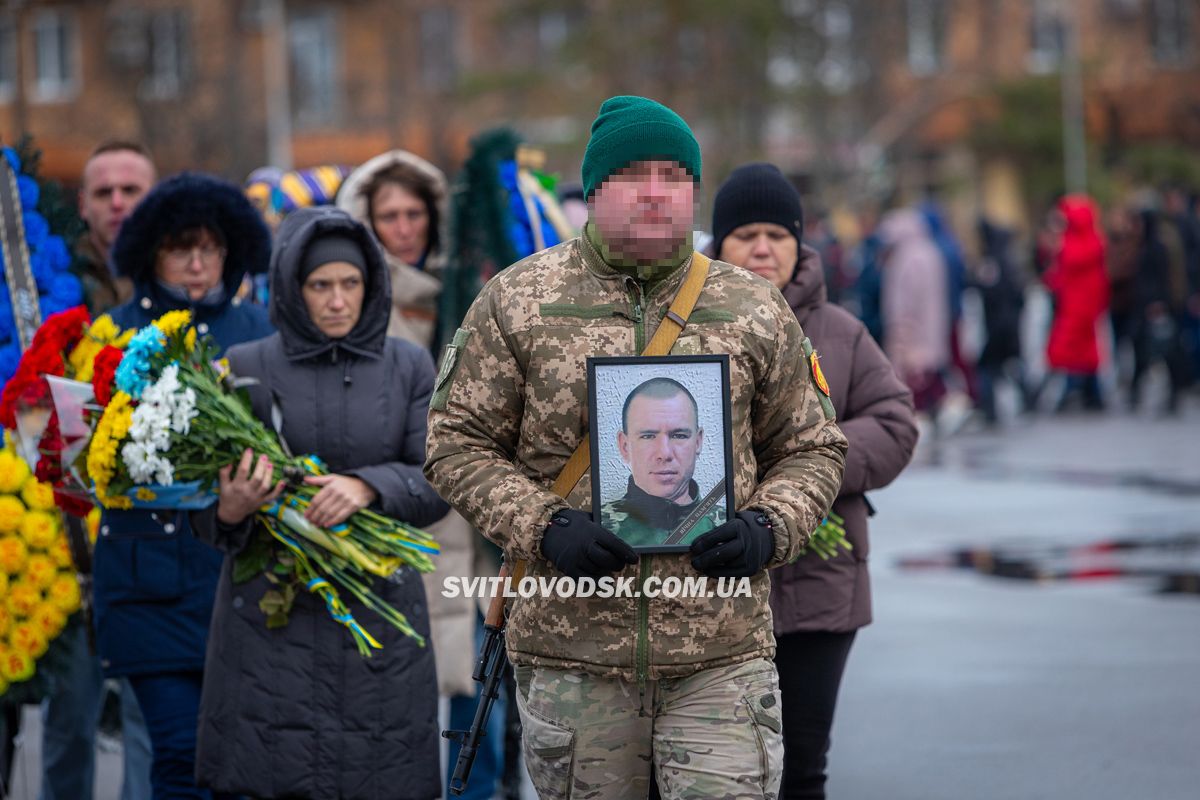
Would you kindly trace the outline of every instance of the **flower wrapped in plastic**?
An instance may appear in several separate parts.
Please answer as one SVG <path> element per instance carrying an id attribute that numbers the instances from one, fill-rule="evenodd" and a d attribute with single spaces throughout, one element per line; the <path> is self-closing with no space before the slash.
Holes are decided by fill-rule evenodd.
<path id="1" fill-rule="evenodd" d="M 234 581 L 244 581 L 264 572 L 278 588 L 270 590 L 260 603 L 270 628 L 283 625 L 297 591 L 309 591 L 321 595 L 333 619 L 346 627 L 364 656 L 381 645 L 354 619 L 340 596 L 345 591 L 409 636 L 421 639 L 401 613 L 380 599 L 370 586 L 374 578 L 386 578 L 405 565 L 426 573 L 434 568 L 429 556 L 438 552 L 438 545 L 423 531 L 365 508 L 329 530 L 312 525 L 302 513 L 319 489 L 304 482 L 305 476 L 327 474 L 325 466 L 315 456 L 293 457 L 252 412 L 246 399 L 231 387 L 227 368 L 215 360 L 216 348 L 208 337 L 197 337 L 187 311 L 170 312 L 135 333 L 112 373 L 111 397 L 99 418 L 87 449 L 86 466 L 97 500 L 107 508 L 153 507 L 198 508 L 213 503 L 221 467 L 238 461 L 246 449 L 265 455 L 289 484 L 280 501 L 257 512 L 258 527 L 267 534 L 253 541 L 235 562 Z M 96 360 L 96 377 L 101 372 L 100 355 Z"/>
<path id="2" fill-rule="evenodd" d="M 50 316 L 38 329 L 29 349 L 21 356 L 16 372 L 0 396 L 0 424 L 13 431 L 17 449 L 33 468 L 39 481 L 52 485 L 55 504 L 70 514 L 83 517 L 90 509 L 90 480 L 74 466 L 90 437 L 92 426 L 85 405 L 92 400 L 91 382 L 97 365 L 106 366 L 128 341 L 134 331 L 123 333 L 107 314 L 91 321 L 86 308 L 79 306 Z"/>

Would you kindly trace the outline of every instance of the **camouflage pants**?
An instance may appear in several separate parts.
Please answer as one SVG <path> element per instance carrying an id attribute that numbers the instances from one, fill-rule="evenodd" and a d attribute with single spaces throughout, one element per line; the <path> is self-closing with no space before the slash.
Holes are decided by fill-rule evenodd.
<path id="1" fill-rule="evenodd" d="M 647 798 L 653 762 L 663 800 L 711 798 L 774 800 L 779 792 L 783 753 L 778 677 L 772 661 L 760 659 L 739 664 L 704 670 L 688 677 L 648 681 L 642 694 L 637 683 L 572 671 L 526 666 L 516 667 L 517 697 L 523 729 L 523 747 L 530 776 L 541 800 Z"/>

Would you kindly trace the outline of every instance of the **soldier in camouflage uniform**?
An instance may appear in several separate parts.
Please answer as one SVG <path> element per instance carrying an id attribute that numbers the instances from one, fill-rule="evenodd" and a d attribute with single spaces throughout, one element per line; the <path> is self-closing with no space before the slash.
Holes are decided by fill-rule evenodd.
<path id="1" fill-rule="evenodd" d="M 584 157 L 583 177 L 591 215 L 583 235 L 525 259 L 494 277 L 475 301 L 444 358 L 431 404 L 426 474 L 440 493 L 513 561 L 525 560 L 528 576 L 612 576 L 635 580 L 634 591 L 613 597 L 522 597 L 511 606 L 505 643 L 516 672 L 527 767 L 542 798 L 645 798 L 653 764 L 664 798 L 777 797 L 783 748 L 766 569 L 795 559 L 837 495 L 845 460 L 845 439 L 821 404 L 803 353 L 803 333 L 779 291 L 766 281 L 728 264 L 714 262 L 673 354 L 724 353 L 730 357 L 735 517 L 695 540 L 688 553 L 638 556 L 629 545 L 590 519 L 590 481 L 581 479 L 564 500 L 549 488 L 588 430 L 586 360 L 588 355 L 637 355 L 662 321 L 690 266 L 695 183 L 700 179 L 700 149 L 685 122 L 667 107 L 643 98 L 616 97 L 603 103 Z M 638 591 L 650 578 L 747 577 L 749 594 L 671 597 Z"/>
<path id="2" fill-rule="evenodd" d="M 632 546 L 691 544 L 698 536 L 712 530 L 725 521 L 724 494 L 709 500 L 693 478 L 697 460 L 703 448 L 704 430 L 699 425 L 698 407 L 693 395 L 685 386 L 670 378 L 656 377 L 642 383 L 627 395 L 622 412 L 622 425 L 616 436 L 618 451 L 631 473 L 625 495 L 601 506 L 601 525 Z"/>

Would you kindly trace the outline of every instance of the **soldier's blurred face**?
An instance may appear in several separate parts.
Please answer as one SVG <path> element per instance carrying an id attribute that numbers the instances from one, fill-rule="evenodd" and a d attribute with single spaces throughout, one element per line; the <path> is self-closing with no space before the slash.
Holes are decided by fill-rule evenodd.
<path id="1" fill-rule="evenodd" d="M 772 223 L 752 223 L 735 228 L 722 242 L 719 259 L 751 271 L 766 279 L 782 290 L 791 279 L 796 269 L 798 256 L 798 242 L 784 226 Z"/>
<path id="2" fill-rule="evenodd" d="M 690 232 L 694 221 L 694 181 L 687 169 L 675 161 L 655 160 L 634 162 L 606 178 L 596 190 L 589 201 L 591 217 L 602 240 L 618 255 L 647 263 L 667 258 L 675 254 Z"/>
<path id="3" fill-rule="evenodd" d="M 691 400 L 683 392 L 664 398 L 656 398 L 643 395 L 637 395 L 629 405 L 625 430 L 618 432 L 618 447 L 622 458 L 631 471 L 635 484 L 648 494 L 683 505 L 693 501 L 689 489 L 697 458 L 703 446 L 703 430 L 699 428 Z"/>
<path id="4" fill-rule="evenodd" d="M 371 200 L 371 219 L 374 230 L 385 250 L 408 265 L 416 265 L 425 254 L 429 241 L 430 214 L 423 199 L 398 183 L 388 182 L 379 188 Z"/>
<path id="5" fill-rule="evenodd" d="M 127 149 L 102 153 L 92 158 L 85 165 L 79 199 L 79 214 L 88 225 L 93 243 L 107 256 L 122 224 L 155 182 L 155 171 L 151 162 L 139 153 Z"/>

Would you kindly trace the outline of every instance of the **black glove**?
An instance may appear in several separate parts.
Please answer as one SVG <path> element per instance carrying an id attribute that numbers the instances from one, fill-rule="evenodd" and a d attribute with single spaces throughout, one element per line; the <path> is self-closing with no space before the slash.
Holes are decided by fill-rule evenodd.
<path id="1" fill-rule="evenodd" d="M 585 576 L 595 578 L 610 574 L 624 567 L 638 562 L 638 555 L 627 543 L 591 520 L 588 514 L 574 509 L 564 509 L 554 514 L 543 535 L 541 549 L 544 556 L 567 576 L 577 579 Z"/>
<path id="2" fill-rule="evenodd" d="M 773 554 L 775 546 L 774 534 L 768 517 L 760 511 L 752 509 L 738 512 L 734 518 L 696 539 L 691 546 L 692 564 L 697 571 L 712 577 L 750 577 L 761 571 Z"/>

